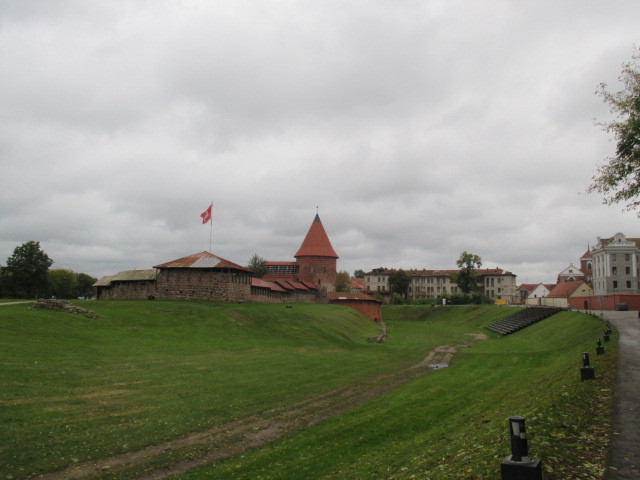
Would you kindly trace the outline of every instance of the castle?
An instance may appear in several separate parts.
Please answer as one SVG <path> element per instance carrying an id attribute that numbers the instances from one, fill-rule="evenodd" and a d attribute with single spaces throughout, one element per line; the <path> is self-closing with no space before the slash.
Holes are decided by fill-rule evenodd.
<path id="1" fill-rule="evenodd" d="M 377 322 L 381 321 L 380 301 L 359 293 L 336 293 L 337 262 L 338 256 L 333 247 L 317 213 L 298 251 L 294 255 L 295 261 L 266 261 L 269 272 L 262 278 L 254 278 L 251 270 L 207 251 L 194 254 L 157 265 L 147 270 L 129 270 L 120 272 L 115 275 L 103 277 L 94 284 L 97 300 L 148 299 L 211 300 L 234 302 L 245 302 L 249 301 L 273 303 L 284 302 L 325 302 L 342 304 L 355 309 Z"/>

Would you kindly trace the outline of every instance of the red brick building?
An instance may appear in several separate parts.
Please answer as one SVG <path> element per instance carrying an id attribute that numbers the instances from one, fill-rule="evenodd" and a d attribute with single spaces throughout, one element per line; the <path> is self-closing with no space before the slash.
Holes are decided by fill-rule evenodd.
<path id="1" fill-rule="evenodd" d="M 272 282 L 278 280 L 293 281 L 312 284 L 316 287 L 320 297 L 325 298 L 328 292 L 334 292 L 336 283 L 338 255 L 333 248 L 318 214 L 311 225 L 300 247 L 294 256 L 296 262 L 284 261 L 274 261 L 266 262 L 270 272 L 262 278 Z"/>

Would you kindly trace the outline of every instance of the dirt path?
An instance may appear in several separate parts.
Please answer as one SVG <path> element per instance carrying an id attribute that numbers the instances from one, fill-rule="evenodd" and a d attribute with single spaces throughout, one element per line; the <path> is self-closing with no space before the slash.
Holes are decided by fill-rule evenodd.
<path id="1" fill-rule="evenodd" d="M 307 399 L 296 404 L 265 412 L 259 416 L 253 416 L 224 424 L 203 432 L 199 432 L 158 445 L 148 447 L 142 450 L 73 466 L 61 471 L 40 476 L 41 480 L 70 480 L 99 476 L 106 472 L 112 472 L 142 464 L 150 459 L 194 445 L 209 445 L 209 452 L 196 458 L 175 463 L 169 468 L 162 468 L 142 477 L 138 480 L 158 480 L 186 472 L 194 468 L 233 456 L 246 450 L 264 445 L 289 433 L 309 427 L 350 410 L 411 380 L 422 376 L 434 370 L 446 367 L 459 348 L 469 348 L 474 342 L 488 338 L 483 334 L 467 334 L 473 339 L 459 345 L 438 347 L 427 355 L 423 361 L 409 368 L 363 380 Z"/>

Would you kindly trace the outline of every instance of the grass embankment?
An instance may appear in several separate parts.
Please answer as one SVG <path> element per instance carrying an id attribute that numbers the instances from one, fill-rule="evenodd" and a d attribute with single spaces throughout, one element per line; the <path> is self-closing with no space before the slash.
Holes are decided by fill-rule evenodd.
<path id="1" fill-rule="evenodd" d="M 26 309 L 23 305 L 3 306 L 0 315 L 1 410 L 0 415 L 0 471 L 5 477 L 22 478 L 37 472 L 51 471 L 90 459 L 101 458 L 159 443 L 238 418 L 249 416 L 403 364 L 413 351 L 389 351 L 378 358 L 379 350 L 365 339 L 380 333 L 379 328 L 351 309 L 325 305 L 296 305 L 290 310 L 281 305 L 250 305 L 186 302 L 77 302 L 101 315 L 96 321 L 76 314 Z"/>
<path id="2" fill-rule="evenodd" d="M 365 338 L 379 334 L 379 329 L 352 310 L 328 305 L 296 305 L 292 310 L 281 306 L 167 302 L 78 302 L 101 315 L 97 320 L 66 313 L 27 310 L 22 306 L 4 306 L 0 312 L 0 379 L 2 383 L 0 421 L 0 478 L 16 479 L 137 450 L 212 428 L 235 419 L 266 416 L 328 391 L 351 385 L 356 391 L 368 379 L 410 367 L 439 345 L 462 343 L 510 310 L 491 307 L 437 309 L 426 307 L 393 307 L 384 310 L 385 320 L 391 327 L 391 338 L 383 344 L 369 344 Z M 615 360 L 611 347 L 604 357 L 593 358 L 598 377 L 595 382 L 579 382 L 580 352 L 592 351 L 603 324 L 582 314 L 566 312 L 515 335 L 474 343 L 472 348 L 461 348 L 450 367 L 413 380 L 344 414 L 263 447 L 187 473 L 178 478 L 337 478 L 493 478 L 502 458 L 509 452 L 505 418 L 516 413 L 527 416 L 531 453 L 544 461 L 549 478 L 599 478 L 564 474 L 562 462 L 573 463 L 596 474 L 606 437 L 593 439 L 592 419 L 608 433 L 610 373 Z M 99 478 L 134 478 L 146 469 L 202 455 L 222 444 L 179 449 L 121 473 L 104 471 Z M 587 454 L 595 467 L 585 468 Z"/>
<path id="3" fill-rule="evenodd" d="M 543 460 L 547 479 L 601 479 L 610 435 L 611 400 L 616 348 L 608 344 L 608 355 L 594 356 L 595 338 L 602 333 L 602 323 L 595 318 L 578 313 L 564 312 L 513 336 L 499 338 L 494 336 L 467 349 L 460 349 L 451 366 L 422 377 L 335 419 L 259 450 L 177 477 L 181 479 L 300 479 L 311 478 L 344 479 L 499 479 L 500 461 L 511 452 L 506 421 L 510 415 L 524 415 L 527 419 L 530 454 Z M 393 326 L 391 342 L 405 342 L 419 334 L 415 328 L 420 325 L 422 338 L 459 339 L 462 332 L 475 332 L 488 323 L 489 315 L 468 309 L 428 310 L 411 307 L 391 307 L 384 310 L 385 320 Z M 591 351 L 598 378 L 592 382 L 580 382 L 581 351 Z"/>

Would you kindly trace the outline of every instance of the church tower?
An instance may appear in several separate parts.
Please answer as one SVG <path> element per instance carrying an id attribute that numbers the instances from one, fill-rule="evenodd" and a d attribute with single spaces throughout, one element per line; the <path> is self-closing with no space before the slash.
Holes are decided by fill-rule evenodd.
<path id="1" fill-rule="evenodd" d="M 310 282 L 316 285 L 321 296 L 326 296 L 326 293 L 335 291 L 337 268 L 337 262 L 338 256 L 333 248 L 324 228 L 318 214 L 316 216 L 311 226 L 298 251 L 294 256 L 298 267 L 298 280 Z"/>
<path id="2" fill-rule="evenodd" d="M 581 270 L 585 275 L 585 281 L 590 285 L 592 285 L 593 271 L 592 265 L 593 263 L 590 250 L 588 247 L 584 255 L 580 258 Z"/>

